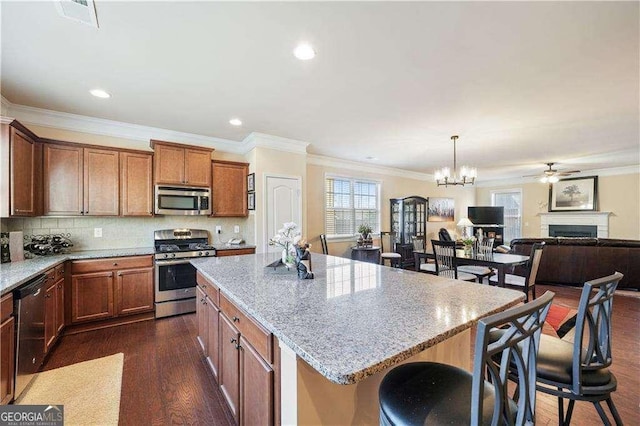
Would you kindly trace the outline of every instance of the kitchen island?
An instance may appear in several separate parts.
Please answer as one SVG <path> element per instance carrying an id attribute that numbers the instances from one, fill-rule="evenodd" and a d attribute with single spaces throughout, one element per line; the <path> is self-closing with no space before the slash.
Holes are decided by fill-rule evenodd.
<path id="1" fill-rule="evenodd" d="M 522 292 L 465 282 L 331 256 L 313 253 L 312 262 L 315 280 L 298 280 L 296 273 L 264 267 L 276 259 L 278 254 L 261 254 L 191 260 L 201 275 L 219 288 L 220 300 L 226 298 L 249 315 L 261 326 L 277 338 L 280 370 L 276 378 L 280 394 L 281 424 L 378 424 L 377 391 L 380 381 L 388 369 L 402 362 L 425 359 L 448 363 L 470 369 L 470 328 L 480 318 L 518 304 L 523 298 Z"/>

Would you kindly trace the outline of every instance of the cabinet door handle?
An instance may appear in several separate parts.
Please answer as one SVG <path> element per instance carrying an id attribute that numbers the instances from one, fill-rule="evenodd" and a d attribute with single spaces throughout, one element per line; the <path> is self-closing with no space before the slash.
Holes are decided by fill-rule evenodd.
<path id="1" fill-rule="evenodd" d="M 237 339 L 233 338 L 230 340 L 230 343 L 236 343 L 237 341 Z"/>
<path id="2" fill-rule="evenodd" d="M 232 319 L 233 322 L 239 322 L 240 320 L 240 318 L 236 317 L 235 315 Z"/>
<path id="3" fill-rule="evenodd" d="M 119 264 L 115 262 L 114 261 L 113 266 L 117 266 Z"/>

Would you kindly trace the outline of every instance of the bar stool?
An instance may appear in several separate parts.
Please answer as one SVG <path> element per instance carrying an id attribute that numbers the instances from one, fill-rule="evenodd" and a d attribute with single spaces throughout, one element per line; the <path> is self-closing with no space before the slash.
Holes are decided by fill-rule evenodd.
<path id="1" fill-rule="evenodd" d="M 322 251 L 323 254 L 328 255 L 328 248 L 327 244 L 326 235 L 324 234 L 320 234 L 320 238 Z"/>
<path id="2" fill-rule="evenodd" d="M 555 293 L 546 292 L 543 296 L 534 301 L 482 319 L 478 322 L 474 355 L 474 371 L 470 373 L 458 367 L 430 362 L 407 363 L 394 368 L 383 378 L 379 389 L 380 425 L 463 424 L 467 425 L 494 424 L 534 424 L 536 395 L 535 382 L 537 353 L 543 324 Z M 519 374 L 519 393 L 516 401 L 503 394 L 507 388 L 509 362 L 515 361 Z M 499 327 L 505 331 L 502 339 L 490 343 L 491 330 Z M 501 360 L 497 366 L 492 357 Z"/>

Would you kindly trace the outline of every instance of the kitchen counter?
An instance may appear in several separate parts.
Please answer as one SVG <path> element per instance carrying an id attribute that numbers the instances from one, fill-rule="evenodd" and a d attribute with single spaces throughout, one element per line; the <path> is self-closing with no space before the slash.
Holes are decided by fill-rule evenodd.
<path id="1" fill-rule="evenodd" d="M 201 258 L 190 261 L 202 274 L 216 284 L 224 294 L 253 317 L 310 366 L 333 383 L 342 384 L 353 384 L 411 357 L 470 328 L 480 318 L 518 304 L 523 298 L 522 292 L 437 277 L 430 275 L 313 253 L 312 263 L 315 280 L 299 280 L 295 272 L 288 273 L 264 267 L 278 258 L 276 254 L 260 254 L 228 258 Z"/>
<path id="2" fill-rule="evenodd" d="M 0 296 L 11 291 L 32 278 L 59 264 L 69 260 L 76 260 L 145 255 L 149 255 L 154 253 L 154 247 L 144 247 L 142 248 L 131 248 L 81 251 L 72 252 L 65 254 L 50 256 L 40 256 L 22 261 L 6 263 L 0 265 Z"/>
<path id="3" fill-rule="evenodd" d="M 234 250 L 251 249 L 255 249 L 256 247 L 255 245 L 245 244 L 233 244 L 221 243 L 212 244 L 212 246 L 217 250 Z"/>

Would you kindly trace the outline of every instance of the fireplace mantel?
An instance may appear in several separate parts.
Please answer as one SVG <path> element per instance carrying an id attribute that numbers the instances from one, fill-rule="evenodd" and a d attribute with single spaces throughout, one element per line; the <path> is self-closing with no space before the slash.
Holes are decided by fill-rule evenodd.
<path id="1" fill-rule="evenodd" d="M 609 217 L 611 212 L 590 212 L 558 212 L 540 213 L 541 219 L 541 237 L 549 237 L 549 225 L 590 225 L 597 226 L 597 238 L 608 238 L 609 232 Z"/>

